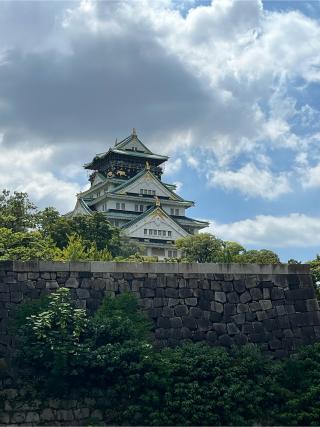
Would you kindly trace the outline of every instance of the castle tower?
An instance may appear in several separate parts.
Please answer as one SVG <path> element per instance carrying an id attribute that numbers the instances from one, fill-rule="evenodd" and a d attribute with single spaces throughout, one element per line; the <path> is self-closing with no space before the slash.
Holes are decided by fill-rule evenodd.
<path id="1" fill-rule="evenodd" d="M 120 142 L 116 141 L 114 146 L 105 153 L 97 154 L 90 163 L 84 164 L 85 168 L 93 171 L 89 179 L 91 183 L 90 189 L 78 195 L 77 203 L 71 215 L 84 214 L 91 214 L 96 211 L 104 213 L 111 223 L 121 229 L 123 233 L 130 238 L 138 241 L 145 249 L 145 255 L 159 256 L 159 259 L 174 257 L 178 255 L 174 245 L 176 239 L 197 233 L 201 229 L 207 227 L 209 223 L 189 218 L 184 214 L 187 208 L 194 206 L 194 202 L 185 200 L 175 193 L 176 186 L 162 182 L 161 177 L 163 172 L 161 166 L 169 158 L 151 152 L 139 139 L 134 128 L 132 134 Z"/>

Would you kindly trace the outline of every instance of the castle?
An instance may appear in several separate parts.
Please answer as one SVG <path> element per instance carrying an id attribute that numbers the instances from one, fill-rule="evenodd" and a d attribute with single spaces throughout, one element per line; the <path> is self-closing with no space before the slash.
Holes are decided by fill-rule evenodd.
<path id="1" fill-rule="evenodd" d="M 163 171 L 161 166 L 167 161 L 168 157 L 152 153 L 139 139 L 134 128 L 132 134 L 123 140 L 117 143 L 105 153 L 97 154 L 90 163 L 85 164 L 84 168 L 93 171 L 89 179 L 91 184 L 90 188 L 77 196 L 77 203 L 70 215 L 91 214 L 96 211 L 102 212 L 114 226 L 119 227 L 126 236 L 137 241 L 144 249 L 145 255 L 156 256 L 160 259 L 175 257 L 179 255 L 174 245 L 175 240 L 197 233 L 201 229 L 208 226 L 207 222 L 196 220 L 185 216 L 185 210 L 195 205 L 193 201 L 185 200 L 175 193 L 176 185 L 164 183 L 161 178 Z"/>

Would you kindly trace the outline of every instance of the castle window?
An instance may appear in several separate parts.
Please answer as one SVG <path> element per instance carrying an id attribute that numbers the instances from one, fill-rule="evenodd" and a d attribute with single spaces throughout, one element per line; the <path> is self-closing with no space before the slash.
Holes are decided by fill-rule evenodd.
<path id="1" fill-rule="evenodd" d="M 120 210 L 120 204 L 118 201 L 116 204 L 116 209 L 119 210 Z"/>
<path id="2" fill-rule="evenodd" d="M 175 215 L 178 216 L 179 216 L 179 209 L 175 209 Z"/>
<path id="3" fill-rule="evenodd" d="M 172 232 L 170 231 L 168 231 L 168 237 L 171 237 L 172 236 Z"/>
<path id="4" fill-rule="evenodd" d="M 144 208 L 144 206 L 142 205 L 140 205 L 140 212 L 143 212 Z"/>
<path id="5" fill-rule="evenodd" d="M 170 208 L 170 214 L 173 215 L 174 215 L 174 208 Z"/>
<path id="6" fill-rule="evenodd" d="M 135 204 L 135 211 L 138 212 L 139 210 L 139 205 Z"/>
<path id="7" fill-rule="evenodd" d="M 149 229 L 149 235 L 152 235 L 152 229 Z"/>
<path id="8" fill-rule="evenodd" d="M 163 230 L 163 236 L 166 236 L 166 232 L 167 231 Z"/>
<path id="9" fill-rule="evenodd" d="M 146 236 L 147 232 L 147 229 L 144 229 L 144 233 Z"/>
<path id="10" fill-rule="evenodd" d="M 140 194 L 142 195 L 144 191 L 143 189 L 140 189 Z"/>
<path id="11" fill-rule="evenodd" d="M 121 203 L 121 210 L 125 210 L 125 203 Z"/>
<path id="12" fill-rule="evenodd" d="M 155 190 L 152 190 L 152 195 L 155 195 L 156 194 Z"/>

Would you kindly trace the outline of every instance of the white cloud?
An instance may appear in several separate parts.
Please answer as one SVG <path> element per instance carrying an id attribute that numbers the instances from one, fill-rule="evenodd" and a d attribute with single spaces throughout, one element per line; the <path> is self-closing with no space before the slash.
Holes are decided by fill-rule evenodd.
<path id="1" fill-rule="evenodd" d="M 182 163 L 182 159 L 180 158 L 178 158 L 174 160 L 170 159 L 169 160 L 165 165 L 165 175 L 171 175 L 177 173 L 181 169 Z"/>
<path id="2" fill-rule="evenodd" d="M 315 188 L 320 187 L 320 163 L 313 167 L 308 166 L 307 168 L 300 169 L 301 179 L 302 184 L 304 188 Z"/>
<path id="3" fill-rule="evenodd" d="M 32 148 L 26 144 L 23 149 L 19 148 L 7 149 L 1 146 L 0 169 L 0 187 L 14 191 L 20 191 L 27 192 L 33 202 L 41 207 L 49 205 L 53 205 L 62 212 L 64 213 L 73 208 L 75 203 L 75 195 L 81 189 L 78 183 L 59 178 L 52 173 L 52 158 L 55 151 L 53 147 L 39 148 Z"/>
<path id="4" fill-rule="evenodd" d="M 205 232 L 210 232 L 225 240 L 229 240 L 236 241 L 244 245 L 252 245 L 261 248 L 270 248 L 311 247 L 320 246 L 320 217 L 313 217 L 298 213 L 294 213 L 287 216 L 283 216 L 259 215 L 252 219 L 247 219 L 225 224 L 221 224 L 211 220 L 209 229 L 202 230 Z"/>
<path id="5" fill-rule="evenodd" d="M 259 169 L 253 164 L 250 163 L 235 171 L 229 170 L 215 170 L 209 173 L 209 183 L 214 186 L 219 186 L 227 190 L 237 190 L 243 194 L 250 197 L 261 197 L 271 200 L 276 198 L 291 191 L 287 174 L 282 173 L 274 176 L 268 169 Z"/>

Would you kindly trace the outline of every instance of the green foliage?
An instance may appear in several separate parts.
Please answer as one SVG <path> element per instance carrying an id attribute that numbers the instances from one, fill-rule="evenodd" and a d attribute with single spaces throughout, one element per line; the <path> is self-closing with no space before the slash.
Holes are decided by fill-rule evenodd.
<path id="1" fill-rule="evenodd" d="M 263 249 L 261 250 L 252 250 L 246 251 L 242 254 L 237 255 L 234 259 L 234 262 L 241 263 L 246 263 L 269 264 L 279 264 L 280 260 L 277 254 L 270 250 Z"/>
<path id="2" fill-rule="evenodd" d="M 320 425 L 320 402 L 319 398 L 320 394 L 320 342 L 310 346 L 302 347 L 298 353 L 287 360 L 279 367 L 277 374 L 279 393 L 278 401 L 279 403 L 277 412 L 274 413 L 274 423 L 278 425 L 299 426 L 297 425 L 316 426 Z"/>
<path id="3" fill-rule="evenodd" d="M 52 241 L 48 238 L 44 238 L 40 232 L 36 231 L 15 231 L 11 229 L 3 227 L 0 230 L 0 260 L 20 260 L 24 261 L 41 259 L 42 260 L 51 260 L 55 258 L 56 252 L 56 248 Z"/>
<path id="4" fill-rule="evenodd" d="M 34 304 L 22 306 L 20 316 L 17 323 L 21 345 L 19 356 L 20 364 L 47 394 L 77 393 L 97 390 L 103 397 L 103 409 L 106 414 L 105 423 L 113 425 L 320 425 L 320 343 L 303 348 L 295 355 L 282 361 L 275 361 L 263 356 L 255 346 L 251 345 L 229 351 L 202 343 L 186 343 L 176 348 L 157 349 L 152 346 L 149 336 L 150 324 L 140 309 L 137 301 L 131 294 L 123 294 L 113 298 L 106 298 L 96 313 L 90 317 L 84 310 L 74 307 L 70 300 L 70 290 L 61 289 L 41 301 L 38 306 Z"/>
<path id="5" fill-rule="evenodd" d="M 29 200 L 27 193 L 19 192 L 14 192 L 12 195 L 11 192 L 7 190 L 3 190 L 0 196 L 0 227 L 11 229 L 15 232 L 22 232 L 34 226 L 34 216 L 36 209 L 35 205 Z"/>
<path id="6" fill-rule="evenodd" d="M 91 215 L 79 215 L 71 217 L 65 216 L 60 216 L 58 212 L 52 208 L 47 208 L 38 213 L 38 225 L 44 235 L 49 237 L 54 241 L 58 248 L 63 249 L 69 244 L 69 236 L 74 235 L 80 236 L 87 251 L 91 248 L 92 243 L 95 243 L 98 251 L 106 249 L 116 253 L 118 249 L 120 240 L 119 230 L 113 227 L 102 212 L 96 212 Z"/>
<path id="7" fill-rule="evenodd" d="M 209 233 L 201 233 L 199 234 L 179 239 L 176 242 L 176 247 L 183 253 L 183 260 L 190 262 L 197 262 L 201 263 L 210 262 L 256 263 L 261 264 L 277 264 L 281 262 L 277 254 L 270 250 L 263 249 L 261 250 L 246 250 L 243 246 L 236 242 L 223 241 L 217 238 L 213 235 Z"/>
<path id="8" fill-rule="evenodd" d="M 179 239 L 175 242 L 176 246 L 182 253 L 184 258 L 189 262 L 198 262 L 202 263 L 209 262 L 217 262 L 216 260 L 220 259 L 223 248 L 223 242 L 219 239 L 212 235 L 208 233 L 202 233 Z"/>
<path id="9" fill-rule="evenodd" d="M 76 235 L 68 236 L 68 243 L 66 247 L 61 250 L 57 248 L 55 258 L 55 260 L 62 261 L 85 261 L 89 260 L 94 261 L 111 261 L 112 257 L 111 253 L 106 249 L 98 250 L 95 242 L 91 243 L 89 247 L 85 245 L 84 241 L 80 236 Z"/>
<path id="10" fill-rule="evenodd" d="M 25 311 L 26 316 L 25 321 L 18 329 L 18 334 L 21 341 L 20 351 L 18 357 L 20 365 L 26 367 L 37 376 L 39 375 L 46 379 L 50 385 L 59 383 L 60 378 L 72 375 L 72 369 L 75 361 L 79 356 L 82 350 L 82 345 L 81 340 L 84 332 L 87 326 L 87 319 L 85 310 L 73 307 L 71 303 L 68 289 L 61 288 L 56 292 L 51 294 L 48 298 L 47 303 L 41 302 L 43 308 L 30 315 Z M 20 316 L 20 323 L 22 319 Z"/>

